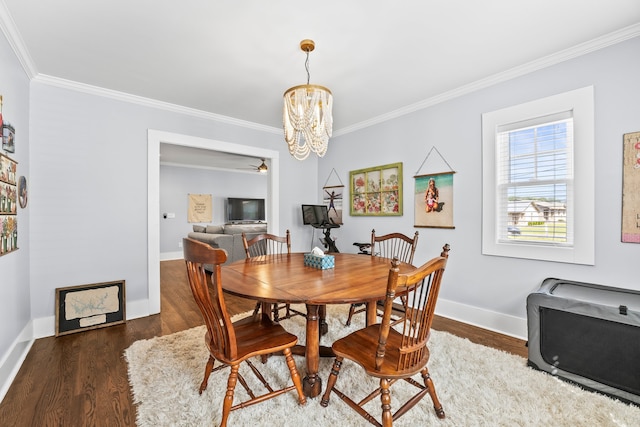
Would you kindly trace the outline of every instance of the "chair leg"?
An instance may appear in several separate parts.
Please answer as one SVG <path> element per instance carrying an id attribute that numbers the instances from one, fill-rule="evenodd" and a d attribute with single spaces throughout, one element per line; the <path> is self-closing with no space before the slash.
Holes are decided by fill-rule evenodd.
<path id="1" fill-rule="evenodd" d="M 226 393 L 223 402 L 223 410 L 221 424 L 220 422 L 220 427 L 226 427 L 229 414 L 233 403 L 234 391 L 235 387 L 237 383 L 238 376 L 239 364 L 231 364 L 231 371 L 228 380 Z"/>
<path id="2" fill-rule="evenodd" d="M 338 356 L 337 356 L 334 363 L 329 377 L 327 383 L 326 389 L 320 403 L 322 407 L 327 407 L 329 400 L 331 392 L 336 383 L 338 374 L 339 374 L 343 358 Z"/>
<path id="3" fill-rule="evenodd" d="M 253 318 L 256 319 L 261 307 L 261 303 L 258 301 L 256 304 L 256 305 L 253 312 Z"/>
<path id="4" fill-rule="evenodd" d="M 441 404 L 437 396 L 435 389 L 434 384 L 430 376 L 429 370 L 425 367 L 421 372 L 424 382 L 424 383 L 428 390 L 430 396 L 434 405 L 434 409 L 438 418 L 443 419 L 445 418 L 445 413 Z"/>
<path id="5" fill-rule="evenodd" d="M 290 304 L 287 303 L 286 306 L 286 317 L 287 319 L 291 317 Z"/>
<path id="6" fill-rule="evenodd" d="M 345 324 L 346 326 L 350 326 L 352 317 L 354 315 L 355 309 L 355 305 L 353 304 L 351 304 L 349 309 L 348 318 Z"/>
<path id="7" fill-rule="evenodd" d="M 210 355 L 206 365 L 205 370 L 204 378 L 200 386 L 199 390 L 199 394 L 203 394 L 201 393 L 206 389 L 208 384 L 208 380 L 213 368 L 215 359 L 211 356 Z"/>
<path id="8" fill-rule="evenodd" d="M 299 404 L 303 405 L 306 404 L 306 397 L 303 392 L 302 381 L 293 358 L 292 353 L 290 347 L 283 350 L 286 361 L 288 367 L 294 384 L 296 388 L 298 395 Z"/>
<path id="9" fill-rule="evenodd" d="M 382 423 L 383 427 L 392 427 L 393 417 L 391 411 L 391 402 L 390 391 L 389 389 L 390 385 L 389 380 L 385 378 L 381 378 L 380 381 L 381 402 L 382 414 Z"/>

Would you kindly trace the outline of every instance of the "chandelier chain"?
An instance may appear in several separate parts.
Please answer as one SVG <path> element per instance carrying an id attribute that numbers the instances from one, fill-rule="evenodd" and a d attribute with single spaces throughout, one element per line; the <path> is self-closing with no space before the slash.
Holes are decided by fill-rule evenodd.
<path id="1" fill-rule="evenodd" d="M 306 51 L 306 56 L 305 67 L 307 74 L 307 85 L 311 84 L 310 83 L 310 79 L 309 62 L 309 54 L 310 50 L 308 48 Z"/>

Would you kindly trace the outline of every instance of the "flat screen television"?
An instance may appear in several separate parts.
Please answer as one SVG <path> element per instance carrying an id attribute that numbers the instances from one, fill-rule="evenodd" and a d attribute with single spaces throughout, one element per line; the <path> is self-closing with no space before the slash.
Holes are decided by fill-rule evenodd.
<path id="1" fill-rule="evenodd" d="M 265 199 L 249 198 L 227 198 L 225 211 L 226 213 L 226 222 L 230 223 L 239 222 L 266 222 L 265 207 Z"/>
<path id="2" fill-rule="evenodd" d="M 319 225 L 326 224 L 330 223 L 328 212 L 328 209 L 326 205 L 309 205 L 303 204 L 302 209 L 303 225 Z"/>

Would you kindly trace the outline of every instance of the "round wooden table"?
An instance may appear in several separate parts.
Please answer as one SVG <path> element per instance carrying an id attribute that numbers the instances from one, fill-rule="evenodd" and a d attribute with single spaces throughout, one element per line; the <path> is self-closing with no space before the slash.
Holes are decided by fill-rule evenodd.
<path id="1" fill-rule="evenodd" d="M 330 269 L 322 270 L 304 265 L 304 253 L 294 253 L 262 256 L 234 262 L 222 268 L 222 286 L 225 291 L 235 295 L 260 301 L 265 305 L 279 302 L 306 305 L 306 345 L 304 351 L 307 374 L 303 381 L 305 395 L 313 398 L 322 392 L 322 382 L 318 374 L 320 351 L 319 339 L 325 304 L 338 304 L 367 303 L 367 324 L 376 323 L 376 302 L 385 298 L 388 275 L 392 260 L 385 258 L 358 254 L 334 253 L 335 267 Z M 415 268 L 409 264 L 401 263 L 400 273 Z"/>

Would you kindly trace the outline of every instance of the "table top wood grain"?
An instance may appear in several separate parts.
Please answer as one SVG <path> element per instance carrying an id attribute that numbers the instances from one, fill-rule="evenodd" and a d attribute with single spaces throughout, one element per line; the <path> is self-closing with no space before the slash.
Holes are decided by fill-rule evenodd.
<path id="1" fill-rule="evenodd" d="M 385 258 L 356 254 L 338 253 L 332 254 L 335 258 L 335 267 L 323 270 L 304 265 L 303 253 L 260 256 L 235 262 L 223 267 L 222 277 L 223 289 L 235 295 L 270 303 L 280 302 L 313 304 L 317 305 L 368 302 L 384 299 L 391 260 Z M 400 273 L 414 268 L 409 264 L 401 264 Z"/>

